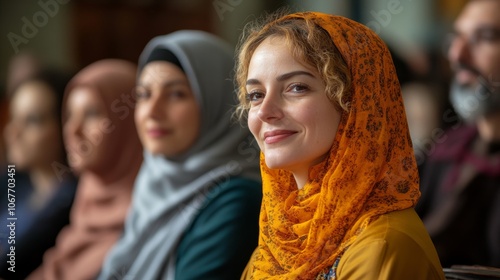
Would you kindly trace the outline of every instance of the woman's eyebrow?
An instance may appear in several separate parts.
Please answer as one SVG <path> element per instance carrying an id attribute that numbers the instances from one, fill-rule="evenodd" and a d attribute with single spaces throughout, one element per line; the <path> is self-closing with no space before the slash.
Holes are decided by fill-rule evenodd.
<path id="1" fill-rule="evenodd" d="M 278 81 L 283 81 L 295 76 L 300 75 L 304 75 L 312 77 L 314 77 L 314 75 L 309 72 L 300 70 L 296 71 L 294 71 L 280 75 L 275 79 Z M 249 79 L 246 81 L 246 85 L 256 85 L 261 84 L 259 80 L 255 79 Z"/>
<path id="2" fill-rule="evenodd" d="M 302 75 L 311 76 L 309 77 L 313 77 L 315 76 L 306 71 L 298 70 L 299 71 L 294 71 L 287 73 L 281 75 L 276 78 L 277 81 L 283 81 L 295 76 Z"/>
<path id="3" fill-rule="evenodd" d="M 171 87 L 177 85 L 189 85 L 186 81 L 179 79 L 175 80 L 167 81 L 161 84 L 162 87 Z M 137 86 L 140 87 L 147 87 L 151 86 L 152 82 L 145 82 L 147 83 L 142 82 L 138 82 Z"/>
<path id="4" fill-rule="evenodd" d="M 186 80 L 182 80 L 178 79 L 180 80 L 173 80 L 162 83 L 162 86 L 165 87 L 171 87 L 177 85 L 189 85 Z"/>
<path id="5" fill-rule="evenodd" d="M 255 79 L 248 79 L 246 82 L 247 87 L 249 85 L 257 85 L 261 84 L 259 80 Z"/>

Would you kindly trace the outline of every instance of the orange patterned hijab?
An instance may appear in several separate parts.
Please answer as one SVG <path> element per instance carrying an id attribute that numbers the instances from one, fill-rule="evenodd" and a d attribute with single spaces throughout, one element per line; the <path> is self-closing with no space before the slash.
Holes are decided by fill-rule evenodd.
<path id="1" fill-rule="evenodd" d="M 247 269 L 250 279 L 314 279 L 319 273 L 327 271 L 334 262 L 365 228 L 381 214 L 413 207 L 420 196 L 418 174 L 408 130 L 399 84 L 390 54 L 385 44 L 373 31 L 362 25 L 346 18 L 318 13 L 307 12 L 288 15 L 272 23 L 293 19 L 306 19 L 326 30 L 339 50 L 351 71 L 352 83 L 352 98 L 349 112 L 344 112 L 334 142 L 327 159 L 310 169 L 309 182 L 298 191 L 293 176 L 288 171 L 268 168 L 261 154 L 261 165 L 264 198 L 260 216 L 260 230 L 259 245 L 254 254 L 253 261 Z"/>

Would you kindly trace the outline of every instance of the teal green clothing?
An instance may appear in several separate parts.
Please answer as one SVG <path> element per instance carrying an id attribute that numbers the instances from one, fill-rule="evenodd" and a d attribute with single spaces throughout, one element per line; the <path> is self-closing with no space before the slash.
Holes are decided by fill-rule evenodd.
<path id="1" fill-rule="evenodd" d="M 242 178 L 232 178 L 214 187 L 207 195 L 207 200 L 184 235 L 178 247 L 175 280 L 192 280 L 197 279 L 210 280 L 239 279 L 250 257 L 258 242 L 258 220 L 262 198 L 261 189 L 261 184 L 251 180 Z"/>

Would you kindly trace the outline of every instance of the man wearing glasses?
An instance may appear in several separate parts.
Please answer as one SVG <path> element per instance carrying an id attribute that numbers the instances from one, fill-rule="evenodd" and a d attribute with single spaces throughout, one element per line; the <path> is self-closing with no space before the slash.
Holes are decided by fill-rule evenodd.
<path id="1" fill-rule="evenodd" d="M 450 94 L 450 99 L 460 121 L 460 125 L 454 126 L 443 136 L 443 140 L 429 157 L 429 161 L 421 176 L 421 186 L 422 196 L 417 209 L 425 224 L 437 249 L 443 267 L 454 265 L 479 265 L 500 267 L 500 0 L 470 0 L 456 19 L 448 53 L 448 57 L 454 73 Z"/>

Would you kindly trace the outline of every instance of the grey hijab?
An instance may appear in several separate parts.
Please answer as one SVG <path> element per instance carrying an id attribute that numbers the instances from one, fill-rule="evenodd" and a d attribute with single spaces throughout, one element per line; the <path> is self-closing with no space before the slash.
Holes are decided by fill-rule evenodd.
<path id="1" fill-rule="evenodd" d="M 154 38 L 148 44 L 139 58 L 139 72 L 141 71 L 152 51 L 159 47 L 170 51 L 178 58 L 201 108 L 201 121 L 200 136 L 192 147 L 181 157 L 174 160 L 152 155 L 146 151 L 144 155 L 144 161 L 135 183 L 132 206 L 126 221 L 124 234 L 108 255 L 98 279 L 174 279 L 176 258 L 176 249 L 184 232 L 202 208 L 205 201 L 217 194 L 217 186 L 232 176 L 241 176 L 260 181 L 258 153 L 252 145 L 252 139 L 248 130 L 232 122 L 230 118 L 231 112 L 237 101 L 233 83 L 230 78 L 233 68 L 233 49 L 213 35 L 200 31 L 189 31 L 185 30 Z"/>

